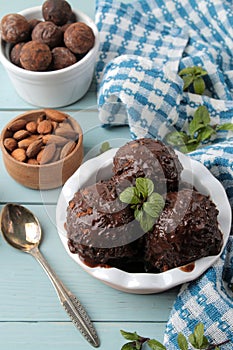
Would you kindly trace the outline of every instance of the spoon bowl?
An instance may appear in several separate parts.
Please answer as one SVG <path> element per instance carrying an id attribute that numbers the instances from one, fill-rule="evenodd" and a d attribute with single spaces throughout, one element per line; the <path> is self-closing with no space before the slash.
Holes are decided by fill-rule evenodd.
<path id="1" fill-rule="evenodd" d="M 25 252 L 30 252 L 33 248 L 38 247 L 42 237 L 42 233 L 39 221 L 38 220 L 31 211 L 24 207 L 18 205 L 12 204 L 8 204 L 2 209 L 1 218 L 1 230 L 6 241 L 11 245 L 16 248 Z"/>
<path id="2" fill-rule="evenodd" d="M 84 308 L 79 301 L 63 284 L 56 275 L 40 252 L 38 247 L 42 237 L 42 233 L 40 223 L 33 213 L 23 206 L 9 203 L 4 206 L 1 212 L 1 231 L 6 241 L 13 247 L 30 254 L 36 258 L 47 274 L 53 284 L 62 305 L 72 321 L 84 337 L 92 346 L 97 347 L 100 345 L 96 331 L 89 317 Z"/>

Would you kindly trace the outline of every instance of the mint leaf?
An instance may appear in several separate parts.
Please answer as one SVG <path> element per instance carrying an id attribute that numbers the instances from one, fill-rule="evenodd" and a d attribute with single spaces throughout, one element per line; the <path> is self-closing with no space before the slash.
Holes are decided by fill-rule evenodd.
<path id="1" fill-rule="evenodd" d="M 179 77 L 180 75 L 184 82 L 183 90 L 186 91 L 187 91 L 190 86 L 193 85 L 193 89 L 196 94 L 203 94 L 203 93 L 205 89 L 205 83 L 202 77 L 208 74 L 206 70 L 205 71 L 202 67 L 196 66 L 192 66 L 194 67 L 189 67 L 182 69 L 179 73 Z"/>
<path id="2" fill-rule="evenodd" d="M 166 347 L 158 341 L 153 339 L 149 339 L 147 343 L 149 347 L 153 350 L 166 350 Z"/>
<path id="3" fill-rule="evenodd" d="M 200 144 L 201 143 L 197 141 L 195 142 L 194 142 L 190 144 L 188 144 L 184 146 L 180 147 L 180 151 L 184 153 L 192 152 L 196 150 L 199 146 Z"/>
<path id="4" fill-rule="evenodd" d="M 109 142 L 105 141 L 107 142 L 102 143 L 100 150 L 100 153 L 103 153 L 110 149 L 111 149 Z"/>
<path id="5" fill-rule="evenodd" d="M 193 76 L 189 75 L 185 76 L 182 77 L 182 78 L 184 82 L 183 89 L 184 91 L 192 84 L 194 80 Z"/>
<path id="6" fill-rule="evenodd" d="M 135 341 L 139 340 L 142 338 L 135 332 L 127 332 L 123 330 L 120 330 L 121 334 L 125 339 Z"/>
<path id="7" fill-rule="evenodd" d="M 213 135 L 211 134 L 215 134 L 216 133 L 214 129 L 210 126 L 209 125 L 207 126 L 201 130 L 199 131 L 198 136 L 198 140 L 200 141 L 204 141 L 208 139 Z"/>
<path id="8" fill-rule="evenodd" d="M 135 346 L 135 342 L 130 342 L 125 344 L 124 344 L 121 349 L 122 350 L 137 350 Z"/>
<path id="9" fill-rule="evenodd" d="M 180 349 L 183 350 L 188 350 L 188 343 L 185 337 L 182 333 L 179 333 L 177 339 L 178 344 Z"/>
<path id="10" fill-rule="evenodd" d="M 209 113 L 206 107 L 205 106 L 201 106 L 199 107 L 198 107 L 194 114 L 192 121 L 189 124 L 189 132 L 192 137 L 193 137 L 196 132 L 206 126 L 210 123 L 210 118 Z"/>
<path id="11" fill-rule="evenodd" d="M 205 127 L 205 125 L 194 118 L 193 118 L 189 125 L 189 132 L 191 137 L 194 137 L 195 133 L 199 130 Z"/>
<path id="12" fill-rule="evenodd" d="M 137 221 L 141 222 L 143 219 L 143 210 L 141 207 L 140 210 L 137 206 L 134 211 L 134 217 Z"/>
<path id="13" fill-rule="evenodd" d="M 199 349 L 201 349 L 203 344 L 204 329 L 204 325 L 201 323 L 200 323 L 195 327 L 194 331 L 193 336 L 194 334 L 195 341 Z"/>
<path id="14" fill-rule="evenodd" d="M 202 349 L 206 349 L 209 344 L 209 343 L 208 339 L 204 336 L 203 335 Z"/>
<path id="15" fill-rule="evenodd" d="M 226 124 L 217 125 L 216 130 L 224 130 L 228 131 L 226 130 L 232 130 L 233 132 L 233 123 L 224 123 Z"/>
<path id="16" fill-rule="evenodd" d="M 159 205 L 158 207 L 157 205 L 153 203 L 145 202 L 143 205 L 143 210 L 149 215 L 154 218 L 158 218 L 160 211 Z"/>
<path id="17" fill-rule="evenodd" d="M 200 121 L 199 122 L 204 124 L 205 126 L 209 124 L 210 122 L 210 118 L 208 110 L 209 109 L 205 108 L 207 107 L 202 105 L 198 107 L 194 114 L 194 118 L 195 118 Z"/>
<path id="18" fill-rule="evenodd" d="M 155 219 L 151 216 L 147 214 L 147 213 L 143 211 L 143 216 L 141 220 L 140 221 L 140 225 L 142 229 L 145 233 L 149 231 L 153 228 L 155 221 Z"/>
<path id="19" fill-rule="evenodd" d="M 191 75 L 195 74 L 195 66 L 191 67 L 187 67 L 183 69 L 178 73 L 180 77 L 181 76 L 187 75 Z"/>
<path id="20" fill-rule="evenodd" d="M 154 185 L 152 181 L 153 180 L 151 180 L 147 178 L 142 178 L 140 177 L 136 179 L 136 189 L 141 193 L 144 198 L 148 197 L 152 192 L 153 194 L 154 189 Z"/>
<path id="21" fill-rule="evenodd" d="M 166 135 L 166 140 L 170 145 L 179 146 L 186 144 L 187 140 L 188 142 L 188 137 L 185 132 L 173 131 L 175 132 L 171 132 Z"/>
<path id="22" fill-rule="evenodd" d="M 202 68 L 203 67 L 198 66 L 194 66 L 195 72 L 195 76 L 203 76 L 208 74 L 207 71 Z"/>
<path id="23" fill-rule="evenodd" d="M 202 323 L 198 323 L 196 327 L 194 328 L 194 332 L 189 336 L 189 340 L 193 347 L 197 349 L 205 349 L 208 347 L 209 343 L 208 339 L 205 337 L 204 332 L 204 326 Z"/>
<path id="24" fill-rule="evenodd" d="M 152 193 L 149 197 L 147 203 L 146 201 L 143 205 L 143 208 L 146 213 L 154 218 L 158 218 L 160 214 L 164 207 L 165 203 L 164 199 L 163 198 L 160 194 L 156 193 Z"/>
<path id="25" fill-rule="evenodd" d="M 135 182 L 137 187 L 129 187 L 124 190 L 119 196 L 120 201 L 124 203 L 131 204 L 131 207 L 134 211 L 134 217 L 139 223 L 144 232 L 151 230 L 155 222 L 155 218 L 158 218 L 165 204 L 164 200 L 162 196 L 158 194 L 153 192 L 154 188 L 154 185 L 151 179 L 145 178 L 137 178 Z"/>
<path id="26" fill-rule="evenodd" d="M 140 199 L 138 198 L 137 193 L 135 187 L 127 187 L 119 196 L 120 200 L 124 203 L 131 204 L 136 204 L 140 203 Z"/>
<path id="27" fill-rule="evenodd" d="M 198 349 L 198 343 L 197 345 L 196 340 L 194 334 L 190 334 L 188 338 L 189 341 L 194 348 Z"/>
<path id="28" fill-rule="evenodd" d="M 205 83 L 202 77 L 197 77 L 199 78 L 194 79 L 193 84 L 194 92 L 197 94 L 202 95 L 205 89 Z"/>

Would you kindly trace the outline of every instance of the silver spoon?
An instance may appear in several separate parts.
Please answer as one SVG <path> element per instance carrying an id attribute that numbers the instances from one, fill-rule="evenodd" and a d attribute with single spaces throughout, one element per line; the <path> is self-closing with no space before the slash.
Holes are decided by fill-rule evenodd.
<path id="1" fill-rule="evenodd" d="M 20 205 L 9 203 L 2 208 L 1 215 L 1 230 L 4 237 L 10 245 L 20 250 L 30 254 L 36 258 L 47 274 L 53 284 L 62 305 L 75 325 L 87 341 L 94 347 L 98 347 L 100 344 L 97 334 L 91 321 L 85 310 L 78 300 L 63 284 L 58 278 L 40 252 L 38 248 L 42 234 L 40 225 L 38 220 L 31 211 Z"/>

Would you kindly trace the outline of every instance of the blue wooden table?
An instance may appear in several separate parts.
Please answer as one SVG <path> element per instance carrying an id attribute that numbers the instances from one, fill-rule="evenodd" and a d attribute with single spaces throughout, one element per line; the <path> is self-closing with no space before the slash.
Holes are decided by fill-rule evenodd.
<path id="1" fill-rule="evenodd" d="M 5 203 L 14 202 L 25 205 L 37 215 L 42 225 L 44 237 L 41 247 L 42 252 L 61 279 L 72 292 L 77 295 L 87 310 L 97 329 L 101 343 L 100 349 L 107 350 L 119 350 L 125 342 L 120 333 L 120 329 L 135 331 L 144 336 L 153 337 L 162 341 L 166 323 L 175 298 L 178 288 L 160 294 L 148 295 L 132 295 L 115 290 L 94 279 L 83 271 L 67 254 L 58 236 L 55 219 L 56 204 L 61 189 L 45 191 L 32 190 L 22 186 L 14 181 L 5 170 L 3 162 L 0 155 L 0 209 Z M 55 350 L 88 349 L 92 348 L 82 337 L 73 325 L 61 306 L 54 290 L 49 280 L 37 262 L 31 257 L 9 246 L 0 235 L 0 349 L 7 350 L 57 349 Z M 101 128 L 96 107 L 96 98 L 95 85 L 93 84 L 83 99 L 74 104 L 63 109 L 77 120 L 83 129 L 85 154 L 91 149 L 105 141 L 112 143 L 129 139 L 129 131 L 127 127 L 115 128 L 108 130 Z M 2 66 L 0 64 L 0 130 L 12 118 L 25 111 L 37 108 L 29 105 L 18 97 Z M 34 6 L 43 4 L 38 0 L 19 0 L 5 1 L 1 0 L 0 17 L 8 13 L 13 13 Z M 94 18 L 95 7 L 94 0 L 78 1 L 79 9 Z M 70 5 L 74 6 L 75 2 L 70 1 Z"/>

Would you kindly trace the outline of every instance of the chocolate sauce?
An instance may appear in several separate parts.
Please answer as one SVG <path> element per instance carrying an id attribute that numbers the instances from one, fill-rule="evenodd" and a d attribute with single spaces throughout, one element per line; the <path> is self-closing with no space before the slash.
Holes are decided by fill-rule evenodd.
<path id="1" fill-rule="evenodd" d="M 195 266 L 195 262 L 192 262 L 188 264 L 180 267 L 178 268 L 182 271 L 185 272 L 189 273 L 187 272 L 192 272 L 194 270 Z"/>

